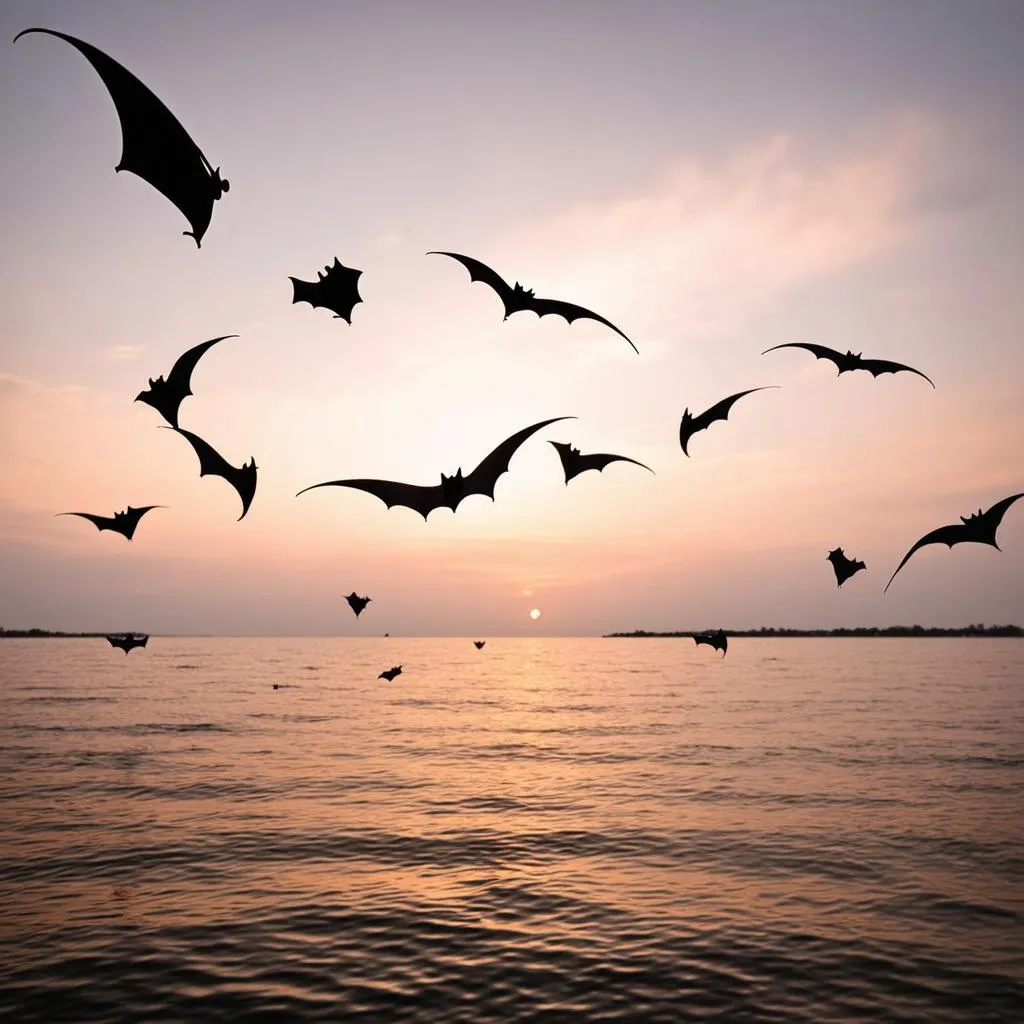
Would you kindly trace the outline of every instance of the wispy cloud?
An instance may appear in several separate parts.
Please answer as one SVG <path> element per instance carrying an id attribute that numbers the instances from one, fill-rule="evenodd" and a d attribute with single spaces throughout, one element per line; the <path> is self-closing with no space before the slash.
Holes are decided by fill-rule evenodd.
<path id="1" fill-rule="evenodd" d="M 145 346 L 125 344 L 120 344 L 103 349 L 100 353 L 102 357 L 108 361 L 117 362 L 126 361 L 135 359 L 145 351 Z"/>

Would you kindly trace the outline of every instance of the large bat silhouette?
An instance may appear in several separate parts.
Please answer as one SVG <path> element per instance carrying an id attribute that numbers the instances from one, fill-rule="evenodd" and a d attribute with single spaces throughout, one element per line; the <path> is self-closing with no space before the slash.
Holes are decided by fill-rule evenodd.
<path id="1" fill-rule="evenodd" d="M 938 543 L 946 544 L 950 548 L 956 544 L 964 542 L 972 542 L 985 544 L 1001 550 L 996 541 L 996 532 L 1008 508 L 1016 501 L 1024 496 L 1024 491 L 1007 497 L 996 503 L 984 512 L 980 509 L 968 517 L 960 517 L 961 523 L 948 525 L 929 532 L 917 541 L 906 554 L 893 574 L 883 591 L 887 591 L 896 575 L 918 549 L 929 544 Z"/>
<path id="2" fill-rule="evenodd" d="M 802 343 L 786 343 L 764 350 L 762 354 L 779 349 L 790 347 L 801 348 L 813 353 L 817 359 L 826 359 L 834 362 L 838 369 L 837 376 L 845 372 L 864 370 L 876 377 L 884 373 L 894 373 L 906 371 L 919 375 L 935 387 L 934 383 L 922 372 L 904 364 L 880 359 L 863 359 L 861 353 L 855 354 L 848 350 L 845 354 L 824 346 Z"/>
<path id="3" fill-rule="evenodd" d="M 844 553 L 842 548 L 838 548 L 829 552 L 825 559 L 832 563 L 838 585 L 840 588 L 845 581 L 859 571 L 863 570 L 867 567 L 863 561 L 848 558 Z"/>
<path id="4" fill-rule="evenodd" d="M 688 408 L 684 409 L 679 430 L 679 439 L 682 450 L 689 457 L 687 447 L 690 439 L 694 433 L 707 428 L 713 423 L 719 420 L 726 420 L 734 403 L 744 396 L 761 390 L 777 388 L 780 386 L 764 386 L 743 391 L 732 395 L 720 401 L 702 413 L 695 416 L 689 413 Z"/>
<path id="5" fill-rule="evenodd" d="M 693 636 L 696 645 L 707 645 L 713 648 L 721 651 L 723 658 L 727 652 L 728 642 L 724 629 L 719 629 L 718 631 L 695 634 Z"/>
<path id="6" fill-rule="evenodd" d="M 465 497 L 477 494 L 486 495 L 493 500 L 496 481 L 508 470 L 511 459 L 520 446 L 533 434 L 554 422 L 575 417 L 569 416 L 545 420 L 519 431 L 501 443 L 468 474 L 463 476 L 461 466 L 451 478 L 441 473 L 441 483 L 433 486 L 424 486 L 374 479 L 349 479 L 328 481 L 302 489 L 296 496 L 316 488 L 330 486 L 342 486 L 363 490 L 382 500 L 388 508 L 398 505 L 412 509 L 427 519 L 430 513 L 436 509 L 446 507 L 454 512 Z"/>
<path id="7" fill-rule="evenodd" d="M 149 638 L 148 634 L 138 634 L 127 633 L 123 634 L 116 634 L 106 635 L 106 638 L 112 647 L 123 649 L 126 655 L 133 649 L 137 647 L 145 647 Z"/>
<path id="8" fill-rule="evenodd" d="M 394 666 L 390 669 L 381 672 L 377 678 L 379 679 L 383 678 L 389 681 L 393 681 L 396 676 L 402 673 L 402 665 Z"/>
<path id="9" fill-rule="evenodd" d="M 172 427 L 178 427 L 178 413 L 181 402 L 193 393 L 191 389 L 191 375 L 198 361 L 207 350 L 220 341 L 238 337 L 236 334 L 215 338 L 200 344 L 188 350 L 177 359 L 166 379 L 161 375 L 156 380 L 149 378 L 149 389 L 138 394 L 134 401 L 146 403 L 157 410 Z"/>
<path id="10" fill-rule="evenodd" d="M 366 605 L 373 600 L 367 596 L 359 596 L 354 591 L 345 599 L 358 619 L 361 612 L 365 609 Z"/>
<path id="11" fill-rule="evenodd" d="M 238 521 L 245 517 L 255 494 L 257 482 L 257 468 L 254 457 L 240 467 L 232 466 L 207 442 L 192 432 L 179 427 L 168 427 L 162 429 L 172 429 L 186 439 L 196 453 L 200 463 L 200 477 L 207 475 L 214 475 L 222 477 L 235 488 L 242 502 L 242 513 Z"/>
<path id="12" fill-rule="evenodd" d="M 143 83 L 124 67 L 94 46 L 72 36 L 44 28 L 31 28 L 20 32 L 14 41 L 26 34 L 37 32 L 52 35 L 69 43 L 85 57 L 99 75 L 111 96 L 120 120 L 123 144 L 121 158 L 114 171 L 127 170 L 137 175 L 158 190 L 184 214 L 193 229 L 182 233 L 194 238 L 198 247 L 210 223 L 214 202 L 229 190 L 229 182 L 220 178 L 220 168 L 214 169 L 174 115 Z"/>
<path id="13" fill-rule="evenodd" d="M 155 505 L 136 508 L 129 506 L 122 512 L 117 512 L 111 517 L 107 517 L 80 512 L 57 513 L 56 516 L 69 515 L 81 517 L 93 523 L 99 531 L 108 530 L 122 534 L 128 541 L 132 540 L 135 531 L 142 516 L 152 509 L 166 507 Z"/>
<path id="14" fill-rule="evenodd" d="M 558 452 L 565 476 L 566 486 L 573 477 L 589 470 L 602 471 L 604 467 L 613 462 L 620 461 L 632 463 L 653 472 L 649 467 L 631 458 L 614 454 L 598 453 L 582 455 L 579 449 L 574 447 L 569 443 L 563 443 L 551 441 L 550 443 Z"/>
<path id="15" fill-rule="evenodd" d="M 354 305 L 363 301 L 358 292 L 358 280 L 363 271 L 344 267 L 336 256 L 333 265 L 325 266 L 325 272 L 318 272 L 318 281 L 310 282 L 292 277 L 288 278 L 293 284 L 293 303 L 308 302 L 311 306 L 327 308 L 336 314 L 335 318 L 341 318 L 351 325 L 351 319 Z"/>
<path id="16" fill-rule="evenodd" d="M 619 328 L 603 317 L 581 306 L 557 300 L 538 298 L 533 291 L 525 288 L 517 282 L 510 287 L 505 280 L 487 265 L 475 259 L 452 252 L 442 251 L 432 251 L 427 253 L 445 255 L 461 263 L 470 273 L 471 281 L 481 281 L 493 289 L 502 300 L 505 312 L 504 319 L 516 312 L 527 310 L 535 312 L 539 317 L 551 314 L 561 316 L 571 324 L 575 319 L 586 318 L 593 319 L 610 328 L 626 340 L 637 353 L 637 347 Z"/>

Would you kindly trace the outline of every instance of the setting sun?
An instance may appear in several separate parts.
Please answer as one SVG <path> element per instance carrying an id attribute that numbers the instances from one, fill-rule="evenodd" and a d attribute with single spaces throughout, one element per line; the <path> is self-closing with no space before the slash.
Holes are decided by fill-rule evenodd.
<path id="1" fill-rule="evenodd" d="M 533 608 L 529 613 L 531 619 L 534 620 L 538 619 L 541 615 L 541 611 L 537 608 Z"/>

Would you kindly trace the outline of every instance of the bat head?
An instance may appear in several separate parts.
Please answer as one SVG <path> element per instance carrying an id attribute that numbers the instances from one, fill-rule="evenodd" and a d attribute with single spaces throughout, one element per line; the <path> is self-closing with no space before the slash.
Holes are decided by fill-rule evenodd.
<path id="1" fill-rule="evenodd" d="M 454 510 L 465 493 L 465 483 L 461 466 L 452 477 L 441 474 L 441 486 L 446 505 Z"/>
<path id="2" fill-rule="evenodd" d="M 979 508 L 978 512 L 974 513 L 967 517 L 960 516 L 961 521 L 965 526 L 979 519 L 983 516 L 983 511 Z"/>
<path id="3" fill-rule="evenodd" d="M 829 552 L 825 559 L 833 562 L 845 560 L 846 556 L 844 554 L 843 549 L 840 547 Z"/>
<path id="4" fill-rule="evenodd" d="M 213 173 L 214 199 L 219 199 L 222 195 L 230 190 L 230 184 L 228 180 L 221 178 L 220 169 L 218 166 Z"/>

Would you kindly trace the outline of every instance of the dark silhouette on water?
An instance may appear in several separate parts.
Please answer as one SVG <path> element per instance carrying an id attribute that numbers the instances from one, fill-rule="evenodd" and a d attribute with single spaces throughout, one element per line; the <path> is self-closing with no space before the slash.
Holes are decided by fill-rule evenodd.
<path id="1" fill-rule="evenodd" d="M 694 433 L 706 429 L 713 423 L 719 420 L 726 420 L 734 403 L 744 396 L 761 390 L 778 388 L 780 386 L 765 386 L 757 388 L 750 389 L 731 395 L 712 406 L 704 412 L 695 416 L 689 413 L 688 407 L 684 409 L 679 430 L 679 441 L 684 454 L 689 457 L 687 446 L 690 439 Z"/>
<path id="2" fill-rule="evenodd" d="M 288 278 L 293 284 L 293 295 L 292 304 L 307 302 L 312 306 L 327 308 L 336 314 L 334 318 L 341 318 L 351 325 L 351 319 L 354 305 L 363 301 L 358 292 L 358 280 L 363 271 L 344 267 L 335 256 L 333 265 L 325 266 L 325 272 L 318 272 L 318 281 L 310 282 L 292 277 Z"/>
<path id="3" fill-rule="evenodd" d="M 149 634 L 142 634 L 125 633 L 121 634 L 109 634 L 105 636 L 111 646 L 122 649 L 126 655 L 133 649 L 137 647 L 145 647 L 149 638 Z"/>
<path id="4" fill-rule="evenodd" d="M 844 355 L 836 350 L 820 345 L 801 343 L 786 343 L 764 350 L 762 354 L 779 349 L 791 347 L 806 349 L 820 359 L 826 359 L 834 362 L 838 368 L 837 376 L 845 372 L 864 370 L 876 377 L 884 373 L 896 373 L 902 371 L 907 371 L 921 376 L 935 388 L 934 382 L 922 372 L 904 364 L 880 359 L 863 359 L 861 353 L 855 354 L 848 350 Z"/>
<path id="5" fill-rule="evenodd" d="M 108 530 L 122 534 L 128 541 L 132 540 L 135 531 L 141 518 L 149 511 L 156 508 L 164 508 L 165 506 L 154 505 L 136 508 L 129 505 L 124 512 L 117 512 L 111 517 L 107 517 L 80 512 L 57 513 L 56 516 L 70 515 L 79 517 L 89 520 L 101 531 Z"/>
<path id="6" fill-rule="evenodd" d="M 372 598 L 365 596 L 359 596 L 354 591 L 345 598 L 358 619 L 361 612 L 365 609 L 366 605 L 372 601 Z"/>
<path id="7" fill-rule="evenodd" d="M 475 648 L 479 650 L 483 648 L 486 642 L 487 641 L 473 641 Z"/>
<path id="8" fill-rule="evenodd" d="M 835 548 L 826 556 L 826 560 L 830 561 L 834 570 L 838 586 L 842 586 L 844 582 L 856 573 L 866 568 L 865 562 L 846 557 L 842 548 Z"/>
<path id="9" fill-rule="evenodd" d="M 254 497 L 257 481 L 257 469 L 254 458 L 240 467 L 232 466 L 207 442 L 195 434 L 180 427 L 168 427 L 183 436 L 192 447 L 200 461 L 200 477 L 207 475 L 220 476 L 233 486 L 241 499 L 243 509 L 238 521 L 244 518 Z"/>
<path id="10" fill-rule="evenodd" d="M 540 317 L 547 315 L 561 316 L 571 324 L 575 319 L 586 318 L 592 319 L 610 328 L 627 341 L 637 353 L 637 347 L 619 328 L 603 317 L 581 306 L 558 300 L 537 298 L 532 290 L 526 289 L 517 281 L 514 286 L 509 286 L 501 276 L 485 264 L 477 260 L 457 253 L 444 251 L 433 251 L 426 253 L 445 255 L 461 263 L 470 273 L 471 281 L 481 281 L 493 289 L 502 300 L 505 312 L 504 319 L 519 311 L 533 311 Z"/>
<path id="11" fill-rule="evenodd" d="M 379 679 L 383 678 L 389 681 L 393 681 L 396 676 L 402 673 L 402 665 L 397 665 L 388 670 L 382 671 L 377 678 Z"/>
<path id="12" fill-rule="evenodd" d="M 318 487 L 341 486 L 362 490 L 382 500 L 388 508 L 398 505 L 412 509 L 427 519 L 430 513 L 439 508 L 449 508 L 454 512 L 465 497 L 478 494 L 490 497 L 493 501 L 496 482 L 508 470 L 511 459 L 520 446 L 534 433 L 552 423 L 575 417 L 558 417 L 536 423 L 514 434 L 500 444 L 464 477 L 460 468 L 451 478 L 442 473 L 440 485 L 425 486 L 375 479 L 351 479 L 328 481 L 302 489 L 296 496 Z"/>
<path id="13" fill-rule="evenodd" d="M 158 190 L 184 214 L 193 229 L 182 233 L 194 238 L 198 247 L 210 223 L 214 202 L 229 190 L 229 182 L 220 178 L 220 168 L 214 169 L 174 115 L 143 83 L 124 67 L 94 46 L 70 35 L 44 28 L 31 28 L 20 32 L 14 41 L 29 33 L 46 33 L 68 42 L 86 58 L 100 76 L 112 99 L 119 117 L 122 135 L 122 155 L 114 171 L 127 170 L 137 175 Z"/>
<path id="14" fill-rule="evenodd" d="M 173 427 L 178 427 L 178 413 L 181 402 L 193 393 L 190 386 L 192 373 L 199 360 L 208 349 L 222 340 L 239 337 L 235 335 L 228 335 L 215 338 L 190 348 L 177 359 L 166 379 L 162 375 L 155 379 L 149 378 L 149 389 L 139 393 L 135 399 L 151 406 Z"/>
<path id="15" fill-rule="evenodd" d="M 704 644 L 722 652 L 723 659 L 727 651 L 728 641 L 724 628 L 719 630 L 710 632 L 693 634 L 693 638 L 697 646 Z"/>
<path id="16" fill-rule="evenodd" d="M 629 462 L 653 472 L 648 466 L 631 458 L 619 455 L 601 453 L 581 454 L 579 449 L 574 447 L 570 444 L 551 441 L 549 443 L 557 450 L 564 472 L 566 485 L 576 476 L 589 470 L 602 471 L 605 466 L 618 461 Z"/>
<path id="17" fill-rule="evenodd" d="M 904 557 L 888 582 L 883 592 L 887 591 L 896 575 L 918 549 L 929 544 L 942 543 L 951 548 L 956 544 L 966 542 L 982 543 L 1000 550 L 996 540 L 996 532 L 1006 512 L 1013 503 L 1024 496 L 1024 491 L 1003 499 L 992 506 L 986 511 L 979 510 L 968 517 L 960 517 L 961 523 L 948 525 L 932 531 L 920 538 L 910 549 Z"/>

